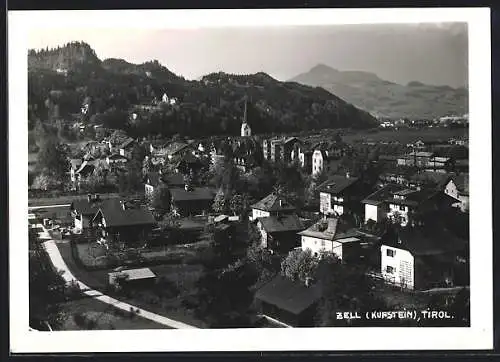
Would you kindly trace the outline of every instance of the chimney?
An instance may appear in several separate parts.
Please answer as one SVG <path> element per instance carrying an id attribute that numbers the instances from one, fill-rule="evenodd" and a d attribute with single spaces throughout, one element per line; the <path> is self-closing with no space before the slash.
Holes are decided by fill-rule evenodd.
<path id="1" fill-rule="evenodd" d="M 346 172 L 346 178 L 349 178 L 350 177 L 350 173 L 348 172 Z"/>
<path id="2" fill-rule="evenodd" d="M 92 196 L 90 193 L 88 195 L 87 193 L 87 197 L 89 204 L 92 200 Z"/>
<path id="3" fill-rule="evenodd" d="M 305 280 L 305 286 L 308 287 L 310 286 L 312 278 L 310 277 L 306 277 Z"/>
<path id="4" fill-rule="evenodd" d="M 189 191 L 189 185 L 187 184 L 185 184 L 185 191 Z"/>
<path id="5" fill-rule="evenodd" d="M 283 200 L 279 199 L 279 206 L 282 207 L 282 201 Z"/>
<path id="6" fill-rule="evenodd" d="M 126 205 L 124 201 L 120 201 L 120 204 L 123 210 L 126 210 Z"/>

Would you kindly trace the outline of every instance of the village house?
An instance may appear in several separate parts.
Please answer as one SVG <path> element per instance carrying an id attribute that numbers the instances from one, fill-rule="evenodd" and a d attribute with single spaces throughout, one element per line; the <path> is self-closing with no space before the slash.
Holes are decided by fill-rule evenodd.
<path id="1" fill-rule="evenodd" d="M 139 207 L 134 207 L 121 200 L 116 199 L 111 202 L 102 204 L 91 220 L 92 226 L 96 228 L 96 235 L 110 243 L 118 243 L 122 246 L 138 243 L 143 243 L 150 239 L 152 231 L 156 224 L 153 214 L 147 210 Z"/>
<path id="2" fill-rule="evenodd" d="M 341 215 L 347 212 L 357 212 L 360 207 L 361 196 L 364 190 L 359 178 L 351 177 L 348 172 L 345 176 L 339 175 L 332 176 L 318 187 L 320 195 L 320 212 L 325 215 L 334 214 Z"/>
<path id="3" fill-rule="evenodd" d="M 216 193 L 212 189 L 205 187 L 191 187 L 187 185 L 183 188 L 174 188 L 170 189 L 172 210 L 174 214 L 181 216 L 199 215 L 207 213 L 211 208 Z"/>
<path id="4" fill-rule="evenodd" d="M 88 159 L 78 160 L 79 159 L 74 159 L 70 161 L 70 177 L 72 184 L 72 189 L 78 189 L 80 186 L 80 181 L 84 178 L 90 176 L 94 172 L 96 165 L 98 161 L 90 157 Z"/>
<path id="5" fill-rule="evenodd" d="M 145 182 L 145 195 L 149 197 L 153 195 L 154 191 L 162 184 L 163 184 L 163 181 L 159 172 L 150 172 L 146 175 Z"/>
<path id="6" fill-rule="evenodd" d="M 424 171 L 415 174 L 411 177 L 409 182 L 409 186 L 418 189 L 427 188 L 431 187 L 438 191 L 444 192 L 447 195 L 457 200 L 458 200 L 458 190 L 454 180 L 455 175 L 444 173 L 429 171 Z"/>
<path id="7" fill-rule="evenodd" d="M 397 160 L 397 166 L 407 166 L 423 168 L 429 164 L 430 159 L 434 156 L 433 152 L 415 151 L 400 157 Z"/>
<path id="8" fill-rule="evenodd" d="M 386 219 L 388 214 L 390 210 L 387 201 L 394 193 L 402 191 L 406 189 L 406 187 L 402 185 L 396 184 L 389 184 L 369 195 L 361 201 L 365 208 L 365 224 L 370 220 L 379 223 Z"/>
<path id="9" fill-rule="evenodd" d="M 460 174 L 454 176 L 453 179 L 456 186 L 458 199 L 461 202 L 455 205 L 455 206 L 459 207 L 462 212 L 469 212 L 469 174 Z"/>
<path id="10" fill-rule="evenodd" d="M 271 323 L 287 327 L 310 327 L 314 326 L 317 305 L 322 296 L 322 291 L 320 285 L 307 285 L 298 281 L 294 282 L 280 275 L 278 275 L 258 289 L 255 295 L 255 299 L 256 305 L 261 314 Z"/>
<path id="11" fill-rule="evenodd" d="M 382 276 L 388 283 L 411 289 L 425 289 L 436 287 L 453 286 L 456 282 L 453 277 L 459 269 L 467 267 L 459 260 L 463 260 L 467 252 L 467 242 L 457 238 L 447 230 L 425 230 L 421 228 L 416 228 L 409 230 L 401 230 L 392 235 L 391 233 L 383 237 L 381 248 L 381 270 Z"/>
<path id="12" fill-rule="evenodd" d="M 109 166 L 113 166 L 118 167 L 125 165 L 128 161 L 128 158 L 120 154 L 113 154 L 106 157 L 106 162 Z"/>
<path id="13" fill-rule="evenodd" d="M 337 144 L 338 143 L 331 144 L 323 142 L 312 147 L 313 151 L 312 158 L 312 175 L 318 174 L 324 171 L 328 172 L 331 171 L 331 166 L 329 162 L 340 159 L 344 155 L 346 151 L 343 145 Z"/>
<path id="14" fill-rule="evenodd" d="M 91 220 L 98 210 L 100 206 L 107 203 L 114 202 L 113 200 L 107 199 L 103 199 L 97 194 L 88 194 L 86 199 L 75 200 L 71 203 L 70 208 L 71 215 L 74 220 L 74 229 L 76 233 L 81 233 L 87 231 L 92 227 Z"/>
<path id="15" fill-rule="evenodd" d="M 430 158 L 426 168 L 435 172 L 439 172 L 444 173 L 452 169 L 453 165 L 452 160 L 448 157 L 443 157 L 435 156 L 431 158 Z"/>
<path id="16" fill-rule="evenodd" d="M 359 233 L 343 220 L 338 218 L 327 218 L 319 221 L 307 229 L 298 233 L 301 237 L 301 247 L 303 251 L 310 250 L 315 257 L 320 257 L 322 253 L 329 253 L 333 254 L 341 260 L 346 261 L 356 260 L 360 254 L 360 246 L 361 240 L 359 237 Z"/>
<path id="17" fill-rule="evenodd" d="M 175 167 L 177 172 L 179 173 L 186 174 L 197 173 L 203 166 L 202 162 L 196 157 L 191 153 L 186 153 L 179 157 L 179 161 L 176 163 Z"/>
<path id="18" fill-rule="evenodd" d="M 312 162 L 313 150 L 310 144 L 302 142 L 296 142 L 293 147 L 291 153 L 291 161 L 297 162 L 302 169 L 307 173 L 312 173 Z"/>
<path id="19" fill-rule="evenodd" d="M 282 138 L 267 139 L 263 140 L 262 146 L 263 150 L 264 159 L 269 160 L 267 161 L 277 162 L 281 161 L 287 163 L 291 162 L 291 153 L 294 146 L 297 142 L 301 142 L 295 137 L 288 137 L 290 138 L 280 137 Z"/>
<path id="20" fill-rule="evenodd" d="M 297 209 L 294 205 L 290 204 L 287 200 L 283 195 L 279 195 L 273 192 L 261 200 L 251 206 L 252 209 L 251 220 L 255 220 L 260 217 L 279 216 L 284 215 L 288 215 L 294 213 Z"/>
<path id="21" fill-rule="evenodd" d="M 125 157 L 128 159 L 130 159 L 132 155 L 132 151 L 136 143 L 134 139 L 132 138 L 127 138 L 119 147 L 119 153 L 120 155 Z"/>
<path id="22" fill-rule="evenodd" d="M 304 228 L 302 222 L 296 214 L 287 214 L 289 215 L 284 215 L 261 217 L 257 218 L 257 227 L 261 234 L 261 246 L 268 249 L 274 253 L 284 255 L 296 247 L 300 246 L 300 239 L 296 233 Z"/>
<path id="23" fill-rule="evenodd" d="M 138 269 L 130 269 L 111 272 L 108 273 L 108 285 L 114 287 L 128 287 L 132 288 L 149 287 L 153 285 L 156 279 L 156 274 L 148 268 L 140 268 Z M 119 280 L 122 280 L 122 284 L 119 286 Z"/>

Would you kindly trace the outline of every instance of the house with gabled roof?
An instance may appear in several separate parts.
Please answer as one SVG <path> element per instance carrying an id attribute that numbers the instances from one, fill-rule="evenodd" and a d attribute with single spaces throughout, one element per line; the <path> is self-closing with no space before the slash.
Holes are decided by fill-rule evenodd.
<path id="1" fill-rule="evenodd" d="M 296 212 L 297 208 L 289 202 L 285 196 L 277 193 L 273 192 L 261 200 L 251 206 L 252 210 L 251 220 L 255 220 L 260 217 L 264 217 L 284 215 L 288 215 Z"/>
<path id="2" fill-rule="evenodd" d="M 381 275 L 388 283 L 411 289 L 428 289 L 436 287 L 454 286 L 453 278 L 457 269 L 466 268 L 466 263 L 462 263 L 466 258 L 468 246 L 468 242 L 458 238 L 446 229 L 440 229 L 427 230 L 423 228 L 414 228 L 410 229 L 402 229 L 396 232 L 386 234 L 382 239 L 380 248 L 381 256 Z"/>
<path id="3" fill-rule="evenodd" d="M 330 253 L 335 255 L 341 260 L 347 261 L 352 260 L 358 257 L 361 243 L 360 233 L 347 222 L 340 218 L 327 218 L 319 221 L 308 228 L 298 233 L 301 237 L 301 247 L 303 251 L 309 249 L 313 256 L 320 257 L 322 253 Z"/>
<path id="4" fill-rule="evenodd" d="M 129 159 L 131 158 L 132 152 L 133 149 L 136 143 L 134 139 L 129 137 L 119 146 L 119 153 L 120 155 Z"/>
<path id="5" fill-rule="evenodd" d="M 461 174 L 453 176 L 453 180 L 456 186 L 458 199 L 459 199 L 460 203 L 455 206 L 460 208 L 462 212 L 469 212 L 469 177 L 468 173 L 466 174 Z"/>
<path id="6" fill-rule="evenodd" d="M 92 227 L 92 219 L 95 214 L 101 206 L 110 203 L 115 203 L 118 201 L 114 199 L 103 199 L 100 195 L 96 194 L 88 194 L 86 198 L 79 199 L 75 200 L 71 203 L 70 208 L 71 215 L 74 220 L 74 227 L 76 232 L 79 233 L 84 231 Z"/>
<path id="7" fill-rule="evenodd" d="M 322 296 L 322 289 L 319 284 L 307 285 L 298 281 L 293 281 L 280 275 L 278 275 L 272 279 L 257 290 L 255 297 L 256 305 L 261 314 L 272 323 L 282 326 L 291 327 L 313 327 L 316 314 L 316 308 Z"/>
<path id="8" fill-rule="evenodd" d="M 111 202 L 100 205 L 96 213 L 92 218 L 91 223 L 96 229 L 97 236 L 107 240 L 108 242 L 124 244 L 143 242 L 149 239 L 152 231 L 156 224 L 156 220 L 151 212 L 143 208 L 130 206 L 124 201 L 116 199 Z"/>
<path id="9" fill-rule="evenodd" d="M 389 184 L 376 191 L 364 198 L 361 202 L 364 206 L 365 210 L 365 223 L 372 219 L 375 222 L 380 222 L 386 219 L 389 211 L 389 207 L 386 201 L 390 198 L 393 193 L 398 192 L 403 190 L 407 187 L 399 184 Z"/>
<path id="10" fill-rule="evenodd" d="M 154 192 L 163 182 L 161 175 L 159 172 L 148 172 L 145 178 L 145 195 L 147 196 L 151 196 Z"/>
<path id="11" fill-rule="evenodd" d="M 287 214 L 283 215 L 277 215 L 257 218 L 257 227 L 261 235 L 261 246 L 268 249 L 277 254 L 284 255 L 296 247 L 300 246 L 300 239 L 297 234 L 297 232 L 303 230 L 304 227 L 302 222 L 296 214 Z"/>
<path id="12" fill-rule="evenodd" d="M 182 216 L 197 215 L 206 213 L 211 209 L 215 194 L 213 189 L 206 187 L 191 187 L 186 184 L 185 188 L 174 188 L 170 189 L 171 197 L 172 211 L 177 215 Z"/>
<path id="13" fill-rule="evenodd" d="M 342 215 L 347 211 L 351 212 L 356 210 L 361 206 L 357 204 L 362 200 L 360 194 L 364 188 L 359 178 L 350 176 L 348 172 L 346 175 L 334 175 L 330 177 L 318 187 L 320 195 L 320 212 L 325 215 L 333 214 Z"/>
<path id="14" fill-rule="evenodd" d="M 329 165 L 331 161 L 339 159 L 346 153 L 346 149 L 343 144 L 335 143 L 322 142 L 317 144 L 312 147 L 313 152 L 312 157 L 312 175 L 318 174 L 324 171 L 330 172 Z"/>

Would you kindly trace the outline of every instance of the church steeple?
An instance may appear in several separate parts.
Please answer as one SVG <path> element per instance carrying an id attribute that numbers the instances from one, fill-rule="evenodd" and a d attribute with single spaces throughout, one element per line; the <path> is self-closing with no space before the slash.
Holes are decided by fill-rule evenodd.
<path id="1" fill-rule="evenodd" d="M 248 123 L 247 122 L 247 98 L 245 97 L 244 111 L 243 120 L 241 127 L 241 137 L 247 137 L 251 136 L 251 129 Z"/>

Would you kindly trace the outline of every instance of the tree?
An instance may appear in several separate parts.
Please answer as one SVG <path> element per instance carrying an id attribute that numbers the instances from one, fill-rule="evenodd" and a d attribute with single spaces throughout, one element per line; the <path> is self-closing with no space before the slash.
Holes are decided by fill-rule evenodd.
<path id="1" fill-rule="evenodd" d="M 219 188 L 219 189 L 214 198 L 212 208 L 216 213 L 223 214 L 227 211 L 228 207 L 228 205 L 226 197 L 222 188 Z"/>
<path id="2" fill-rule="evenodd" d="M 344 264 L 339 262 L 337 258 L 331 256 L 321 259 L 316 272 L 316 278 L 321 286 L 323 291 L 322 296 L 317 312 L 317 320 L 316 322 L 318 326 L 334 326 L 358 323 L 370 323 L 370 321 L 354 321 L 338 320 L 335 312 L 344 311 L 358 312 L 363 315 L 365 311 L 384 310 L 385 304 L 381 298 L 376 295 L 376 283 L 372 278 L 367 275 L 367 271 L 363 266 Z"/>
<path id="3" fill-rule="evenodd" d="M 46 174 L 57 177 L 61 177 L 65 175 L 69 168 L 69 164 L 66 151 L 65 150 L 60 143 L 56 141 L 52 138 L 48 138 L 41 146 L 38 156 L 38 166 L 41 171 Z"/>
<path id="4" fill-rule="evenodd" d="M 56 189 L 61 185 L 61 182 L 54 178 L 53 176 L 44 173 L 37 176 L 36 176 L 33 182 L 32 187 L 33 189 L 46 191 Z"/>
<path id="5" fill-rule="evenodd" d="M 249 204 L 249 199 L 247 194 L 233 194 L 231 198 L 229 203 L 230 205 L 229 206 L 234 215 L 243 215 L 248 208 Z"/>
<path id="6" fill-rule="evenodd" d="M 155 189 L 152 196 L 151 201 L 151 207 L 153 207 L 157 213 L 164 214 L 170 210 L 170 191 L 166 185 L 161 185 Z"/>
<path id="7" fill-rule="evenodd" d="M 294 281 L 299 280 L 305 282 L 307 278 L 313 278 L 315 270 L 317 266 L 317 260 L 312 254 L 310 249 L 306 249 L 305 251 L 301 250 L 294 250 L 290 251 L 287 257 L 282 261 L 281 266 L 281 274 L 286 277 Z"/>
<path id="8" fill-rule="evenodd" d="M 66 292 L 66 284 L 60 273 L 54 272 L 50 265 L 47 254 L 42 250 L 37 247 L 34 253 L 30 253 L 29 262 L 30 277 L 29 284 L 30 293 L 29 304 L 29 313 L 30 325 L 37 329 L 41 326 L 45 327 L 46 321 L 54 329 L 60 327 L 66 317 L 61 304 L 66 301 L 65 290 Z"/>

